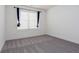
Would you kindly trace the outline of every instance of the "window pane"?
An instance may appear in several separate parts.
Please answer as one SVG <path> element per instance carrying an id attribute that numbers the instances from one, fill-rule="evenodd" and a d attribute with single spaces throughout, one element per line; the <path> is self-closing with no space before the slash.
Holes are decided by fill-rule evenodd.
<path id="1" fill-rule="evenodd" d="M 29 27 L 32 28 L 37 28 L 37 13 L 35 12 L 30 12 L 29 15 Z"/>
<path id="2" fill-rule="evenodd" d="M 20 27 L 17 28 L 19 29 L 30 29 L 37 28 L 37 12 L 24 10 L 20 9 L 20 25 L 21 23 Z"/>
<path id="3" fill-rule="evenodd" d="M 19 29 L 28 29 L 28 12 L 24 10 L 20 10 L 20 23 L 21 23 L 20 27 L 17 28 Z"/>

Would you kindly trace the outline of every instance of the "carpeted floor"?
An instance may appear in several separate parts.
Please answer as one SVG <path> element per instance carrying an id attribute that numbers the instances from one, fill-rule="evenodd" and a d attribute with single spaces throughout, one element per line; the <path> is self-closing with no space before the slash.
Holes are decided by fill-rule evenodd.
<path id="1" fill-rule="evenodd" d="M 23 39 L 11 40 L 6 41 L 1 52 L 2 53 L 79 53 L 79 45 L 74 43 L 70 42 L 60 39 L 46 35 L 41 35 L 43 36 L 39 36 L 30 38 Z"/>

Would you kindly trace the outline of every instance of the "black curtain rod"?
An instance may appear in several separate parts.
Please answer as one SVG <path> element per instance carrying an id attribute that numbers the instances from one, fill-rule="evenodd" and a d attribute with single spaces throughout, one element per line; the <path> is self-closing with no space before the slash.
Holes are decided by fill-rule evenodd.
<path id="1" fill-rule="evenodd" d="M 31 11 L 35 11 L 37 12 L 39 11 L 29 9 L 19 8 L 22 9 Z M 18 8 L 20 7 L 15 7 L 14 5 L 14 8 Z M 41 12 L 40 10 L 39 12 Z"/>

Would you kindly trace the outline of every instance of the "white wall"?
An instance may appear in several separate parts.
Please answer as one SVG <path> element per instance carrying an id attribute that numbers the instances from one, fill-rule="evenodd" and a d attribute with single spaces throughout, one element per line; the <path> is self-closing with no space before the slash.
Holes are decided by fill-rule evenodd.
<path id="1" fill-rule="evenodd" d="M 4 44 L 5 40 L 5 6 L 1 6 L 0 4 L 0 52 Z"/>
<path id="2" fill-rule="evenodd" d="M 7 11 L 6 20 L 7 20 L 6 23 L 7 23 L 6 26 L 6 30 L 7 32 L 6 36 L 7 40 L 16 39 L 20 38 L 24 38 L 33 36 L 42 35 L 45 33 L 45 23 L 46 13 L 43 11 L 41 14 L 40 19 L 40 23 L 41 23 L 39 28 L 38 29 L 34 29 L 26 30 L 28 29 L 21 30 L 17 30 L 17 25 L 16 27 L 17 23 L 16 10 L 17 9 L 12 7 L 14 6 L 6 6 L 6 13 Z"/>
<path id="3" fill-rule="evenodd" d="M 74 42 L 79 44 L 79 6 L 56 6 L 54 7 L 50 9 L 49 9 L 47 13 L 49 13 L 47 15 L 48 29 L 47 34 L 61 38 L 66 40 Z"/>

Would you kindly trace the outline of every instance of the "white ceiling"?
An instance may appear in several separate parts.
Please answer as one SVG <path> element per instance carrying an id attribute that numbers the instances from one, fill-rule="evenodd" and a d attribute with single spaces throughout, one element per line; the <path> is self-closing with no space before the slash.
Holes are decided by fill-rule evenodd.
<path id="1" fill-rule="evenodd" d="M 42 9 L 47 10 L 52 7 L 54 6 L 52 5 L 29 5 L 29 7 L 39 8 Z"/>

